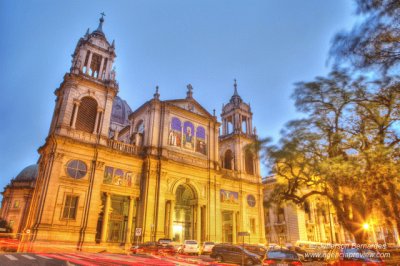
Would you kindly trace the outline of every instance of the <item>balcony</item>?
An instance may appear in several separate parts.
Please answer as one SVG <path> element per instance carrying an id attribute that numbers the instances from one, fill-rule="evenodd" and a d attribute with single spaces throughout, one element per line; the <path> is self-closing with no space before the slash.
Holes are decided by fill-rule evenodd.
<path id="1" fill-rule="evenodd" d="M 107 142 L 107 147 L 111 148 L 111 149 L 120 151 L 125 153 L 137 155 L 140 153 L 141 148 L 135 145 L 133 145 L 118 141 L 112 139 L 108 139 Z"/>

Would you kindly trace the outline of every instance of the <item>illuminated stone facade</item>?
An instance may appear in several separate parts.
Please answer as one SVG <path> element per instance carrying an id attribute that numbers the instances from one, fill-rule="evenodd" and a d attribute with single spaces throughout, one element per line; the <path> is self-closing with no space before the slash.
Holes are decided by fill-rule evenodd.
<path id="1" fill-rule="evenodd" d="M 301 206 L 291 203 L 284 203 L 280 205 L 265 207 L 264 211 L 265 229 L 267 242 L 279 244 L 283 245 L 287 244 L 293 245 L 301 243 L 313 242 L 326 243 L 344 243 L 355 242 L 351 234 L 347 232 L 339 222 L 337 216 L 333 207 L 326 198 L 318 195 L 310 198 Z M 379 215 L 375 215 L 375 223 L 371 223 L 368 235 L 371 243 L 389 244 L 398 245 L 399 241 L 397 230 L 394 225 L 387 225 L 383 219 L 378 219 Z M 264 196 L 266 201 L 270 192 L 273 190 L 276 180 L 273 176 L 264 179 Z"/>
<path id="2" fill-rule="evenodd" d="M 10 182 L 4 189 L 2 193 L 3 199 L 2 198 L 0 217 L 1 218 L 7 221 L 12 230 L 12 235 L 17 236 L 25 228 L 28 211 L 32 197 L 38 172 L 38 166 L 35 164 L 29 166 L 25 168 L 14 178 Z"/>
<path id="3" fill-rule="evenodd" d="M 115 58 L 114 42 L 109 43 L 102 30 L 103 18 L 101 18 L 98 29 L 80 39 L 73 55 L 72 67 L 55 93 L 57 97 L 49 134 L 44 145 L 40 147 L 39 172 L 25 228 L 29 232 L 27 242 L 50 241 L 65 242 L 78 249 L 89 250 L 120 246 L 127 248 L 135 241 L 149 241 L 167 237 L 181 243 L 186 239 L 194 239 L 199 241 L 238 242 L 237 232 L 250 231 L 250 243 L 265 243 L 262 186 L 258 155 L 244 150 L 245 146 L 257 140 L 252 125 L 252 113 L 249 105 L 244 103 L 238 94 L 235 80 L 234 94 L 222 111 L 222 130 L 215 114 L 210 114 L 193 97 L 193 87 L 188 85 L 186 98 L 174 100 L 161 100 L 157 89 L 154 97 L 132 112 L 128 105 L 117 96 L 119 88 L 112 66 Z M 135 231 L 141 231 L 139 236 L 135 238 Z"/>

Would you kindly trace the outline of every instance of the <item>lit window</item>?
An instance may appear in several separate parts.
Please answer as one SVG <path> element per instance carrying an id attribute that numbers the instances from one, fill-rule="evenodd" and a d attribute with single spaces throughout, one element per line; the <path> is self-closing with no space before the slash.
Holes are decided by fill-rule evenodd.
<path id="1" fill-rule="evenodd" d="M 21 201 L 17 200 L 15 201 L 14 202 L 14 206 L 12 207 L 16 208 L 19 208 L 20 206 L 20 202 Z"/>
<path id="2" fill-rule="evenodd" d="M 65 219 L 76 219 L 76 214 L 78 201 L 79 197 L 78 196 L 68 195 L 67 194 L 66 198 L 63 211 L 62 218 Z"/>
<path id="3" fill-rule="evenodd" d="M 87 168 L 86 164 L 82 161 L 78 160 L 73 160 L 69 162 L 68 163 L 66 169 L 67 170 L 67 174 L 71 177 L 77 179 L 83 178 L 86 174 L 87 172 Z"/>
<path id="4" fill-rule="evenodd" d="M 254 234 L 256 233 L 256 225 L 255 220 L 254 218 L 250 218 L 250 225 L 251 233 Z"/>

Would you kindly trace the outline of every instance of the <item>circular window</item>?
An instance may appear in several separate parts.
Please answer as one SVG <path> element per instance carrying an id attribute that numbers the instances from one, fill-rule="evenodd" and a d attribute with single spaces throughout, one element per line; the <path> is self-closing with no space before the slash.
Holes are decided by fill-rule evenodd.
<path id="1" fill-rule="evenodd" d="M 247 198 L 248 205 L 251 207 L 254 207 L 256 204 L 256 200 L 254 196 L 252 195 L 248 195 Z"/>
<path id="2" fill-rule="evenodd" d="M 78 179 L 82 178 L 86 175 L 87 171 L 87 167 L 85 163 L 83 161 L 77 160 L 72 160 L 68 162 L 66 169 L 68 175 L 73 178 Z"/>

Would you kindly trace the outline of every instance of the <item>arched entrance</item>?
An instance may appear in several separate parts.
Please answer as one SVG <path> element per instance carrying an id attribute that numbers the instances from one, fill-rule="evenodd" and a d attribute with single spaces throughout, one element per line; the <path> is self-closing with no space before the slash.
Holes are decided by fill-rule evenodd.
<path id="1" fill-rule="evenodd" d="M 197 205 L 197 201 L 195 192 L 190 186 L 186 184 L 178 185 L 175 195 L 175 213 L 173 223 L 173 235 L 174 241 L 178 242 L 182 242 L 185 240 L 195 239 L 195 209 Z"/>

